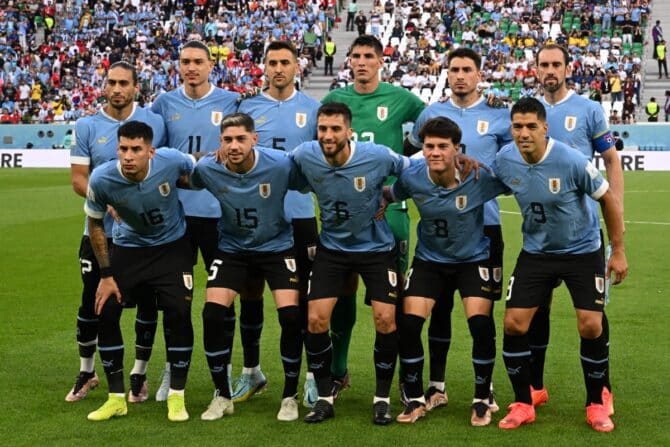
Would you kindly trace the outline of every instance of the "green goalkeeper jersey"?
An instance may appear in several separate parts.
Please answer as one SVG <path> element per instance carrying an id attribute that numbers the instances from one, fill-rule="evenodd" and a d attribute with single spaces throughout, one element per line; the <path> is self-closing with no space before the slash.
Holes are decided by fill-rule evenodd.
<path id="1" fill-rule="evenodd" d="M 408 90 L 381 81 L 376 90 L 368 94 L 360 94 L 355 91 L 353 85 L 331 91 L 322 101 L 322 103 L 341 102 L 347 105 L 351 110 L 353 117 L 352 127 L 354 131 L 353 140 L 358 141 L 368 141 L 387 146 L 399 154 L 403 154 L 403 123 L 414 122 L 418 117 L 425 106 L 422 100 Z"/>

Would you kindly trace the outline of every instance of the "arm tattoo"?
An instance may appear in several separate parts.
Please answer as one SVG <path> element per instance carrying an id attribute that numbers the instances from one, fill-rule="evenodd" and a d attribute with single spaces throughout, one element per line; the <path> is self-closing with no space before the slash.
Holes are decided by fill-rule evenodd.
<path id="1" fill-rule="evenodd" d="M 89 236 L 92 247 L 100 268 L 110 267 L 109 249 L 105 232 L 103 220 L 101 219 L 95 219 L 88 216 Z"/>

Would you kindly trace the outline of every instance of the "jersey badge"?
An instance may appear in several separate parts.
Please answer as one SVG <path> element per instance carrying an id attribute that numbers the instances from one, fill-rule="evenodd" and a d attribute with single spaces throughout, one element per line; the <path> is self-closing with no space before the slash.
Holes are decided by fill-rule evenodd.
<path id="1" fill-rule="evenodd" d="M 172 115 L 167 119 L 170 121 L 177 121 L 181 119 L 181 115 L 178 113 L 176 113 Z"/>
<path id="2" fill-rule="evenodd" d="M 461 196 L 457 196 L 455 200 L 455 204 L 456 208 L 460 211 L 464 210 L 467 206 L 467 196 L 465 195 L 459 195 Z"/>
<path id="3" fill-rule="evenodd" d="M 489 122 L 484 120 L 478 120 L 477 123 L 477 131 L 479 135 L 484 135 L 488 132 L 489 126 Z"/>
<path id="4" fill-rule="evenodd" d="M 393 270 L 389 269 L 388 272 L 388 277 L 389 283 L 392 287 L 396 287 L 397 285 L 397 273 Z"/>
<path id="5" fill-rule="evenodd" d="M 564 126 L 566 130 L 571 132 L 575 129 L 577 121 L 577 117 L 569 115 L 565 117 Z"/>
<path id="6" fill-rule="evenodd" d="M 378 106 L 377 109 L 377 118 L 381 121 L 385 121 L 388 117 L 388 108 L 385 106 Z"/>
<path id="7" fill-rule="evenodd" d="M 285 257 L 284 259 L 286 267 L 290 272 L 295 273 L 297 269 L 296 262 L 295 258 L 291 257 Z"/>
<path id="8" fill-rule="evenodd" d="M 166 182 L 159 185 L 158 189 L 160 193 L 163 197 L 167 197 L 170 193 L 171 189 L 169 184 L 170 183 Z"/>
<path id="9" fill-rule="evenodd" d="M 262 198 L 266 199 L 270 197 L 271 193 L 271 184 L 269 183 L 262 183 L 260 184 L 259 185 L 259 193 Z"/>
<path id="10" fill-rule="evenodd" d="M 549 188 L 550 192 L 554 194 L 558 194 L 560 192 L 561 188 L 560 178 L 549 178 L 548 182 L 549 184 Z"/>
<path id="11" fill-rule="evenodd" d="M 595 275 L 595 287 L 598 293 L 603 294 L 605 290 L 605 281 L 604 277 L 599 275 Z"/>
<path id="12" fill-rule="evenodd" d="M 307 122 L 307 114 L 305 113 L 296 113 L 295 116 L 295 122 L 298 127 L 301 128 L 305 127 L 305 126 Z"/>
<path id="13" fill-rule="evenodd" d="M 480 277 L 483 281 L 487 281 L 488 282 L 490 277 L 489 274 L 489 270 L 488 268 L 483 266 L 479 266 L 478 269 Z"/>
<path id="14" fill-rule="evenodd" d="M 212 111 L 211 114 L 211 123 L 215 126 L 219 126 L 221 123 L 223 117 L 223 113 L 220 111 Z"/>
<path id="15" fill-rule="evenodd" d="M 192 290 L 193 288 L 193 278 L 192 273 L 183 273 L 183 281 L 185 286 L 188 290 Z"/>
<path id="16" fill-rule="evenodd" d="M 365 190 L 366 186 L 366 180 L 364 176 L 360 177 L 355 177 L 354 180 L 354 186 L 357 192 L 362 192 Z"/>
<path id="17" fill-rule="evenodd" d="M 108 139 L 107 137 L 103 136 L 99 138 L 96 141 L 98 144 L 103 145 L 107 143 Z"/>
<path id="18" fill-rule="evenodd" d="M 267 122 L 267 118 L 263 115 L 257 119 L 255 120 L 255 124 L 259 126 L 264 124 Z"/>

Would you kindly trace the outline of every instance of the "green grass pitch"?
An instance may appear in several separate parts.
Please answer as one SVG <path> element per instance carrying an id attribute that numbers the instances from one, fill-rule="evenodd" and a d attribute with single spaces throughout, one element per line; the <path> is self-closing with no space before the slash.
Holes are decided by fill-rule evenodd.
<path id="1" fill-rule="evenodd" d="M 181 424 L 168 423 L 164 404 L 151 401 L 130 406 L 128 416 L 103 423 L 88 422 L 85 415 L 105 402 L 106 382 L 80 403 L 66 403 L 63 398 L 72 385 L 79 366 L 74 329 L 81 288 L 77 251 L 83 224 L 82 200 L 71 191 L 68 170 L 16 170 L 0 170 L 0 246 L 2 250 L 0 265 L 0 388 L 1 392 L 0 441 L 2 445 L 137 445 L 210 445 L 216 443 L 233 446 L 284 445 L 338 446 L 343 445 L 543 445 L 670 445 L 670 436 L 664 427 L 669 418 L 670 331 L 667 324 L 670 288 L 667 255 L 670 251 L 670 209 L 667 198 L 670 191 L 670 173 L 646 172 L 626 173 L 626 243 L 630 274 L 625 283 L 613 290 L 608 312 L 611 324 L 611 373 L 616 399 L 615 432 L 610 434 L 597 434 L 584 423 L 584 389 L 578 354 L 578 338 L 573 310 L 564 286 L 556 293 L 552 315 L 552 331 L 545 378 L 551 395 L 549 404 L 539 409 L 536 423 L 509 433 L 495 427 L 502 413 L 495 414 L 492 426 L 481 428 L 469 427 L 470 403 L 473 389 L 470 356 L 471 342 L 461 307 L 457 304 L 453 312 L 454 331 L 447 376 L 450 405 L 433 412 L 414 426 L 375 427 L 371 422 L 371 401 L 373 390 L 372 344 L 373 334 L 371 312 L 360 302 L 350 358 L 352 388 L 346 391 L 336 405 L 336 419 L 318 426 L 277 422 L 282 376 L 278 353 L 278 326 L 272 300 L 265 298 L 265 327 L 262 340 L 262 366 L 270 381 L 268 391 L 236 406 L 234 415 L 212 423 L 198 420 L 211 398 L 212 387 L 202 347 L 201 311 L 203 306 L 205 277 L 202 265 L 196 267 L 196 291 L 193 310 L 196 342 L 186 395 L 191 421 Z M 514 199 L 504 197 L 501 201 L 505 239 L 505 278 L 511 273 L 520 243 L 520 219 Z M 494 379 L 498 403 L 504 408 L 513 397 L 500 354 L 503 305 L 497 305 L 498 353 Z M 150 390 L 153 396 L 166 355 L 160 333 L 148 373 Z M 125 311 L 123 320 L 126 348 L 126 375 L 133 362 L 133 311 Z M 238 332 L 234 352 L 235 375 L 241 368 L 241 351 Z M 394 384 L 391 401 L 395 415 L 400 409 Z M 103 377 L 102 366 L 96 360 L 97 371 Z"/>

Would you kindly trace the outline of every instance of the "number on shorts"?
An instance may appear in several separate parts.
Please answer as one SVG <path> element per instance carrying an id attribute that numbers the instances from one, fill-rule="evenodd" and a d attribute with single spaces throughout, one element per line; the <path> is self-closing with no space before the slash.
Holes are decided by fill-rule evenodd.
<path id="1" fill-rule="evenodd" d="M 92 271 L 92 262 L 89 260 L 80 258 L 81 270 L 82 275 L 89 273 Z"/>
<path id="2" fill-rule="evenodd" d="M 222 260 L 218 259 L 214 259 L 210 267 L 210 273 L 208 277 L 208 280 L 214 280 L 217 276 L 219 268 L 219 267 L 222 263 Z"/>
<path id="3" fill-rule="evenodd" d="M 512 289 L 514 281 L 514 276 L 510 276 L 509 282 L 508 285 L 506 297 L 506 301 L 508 301 L 511 299 Z"/>

